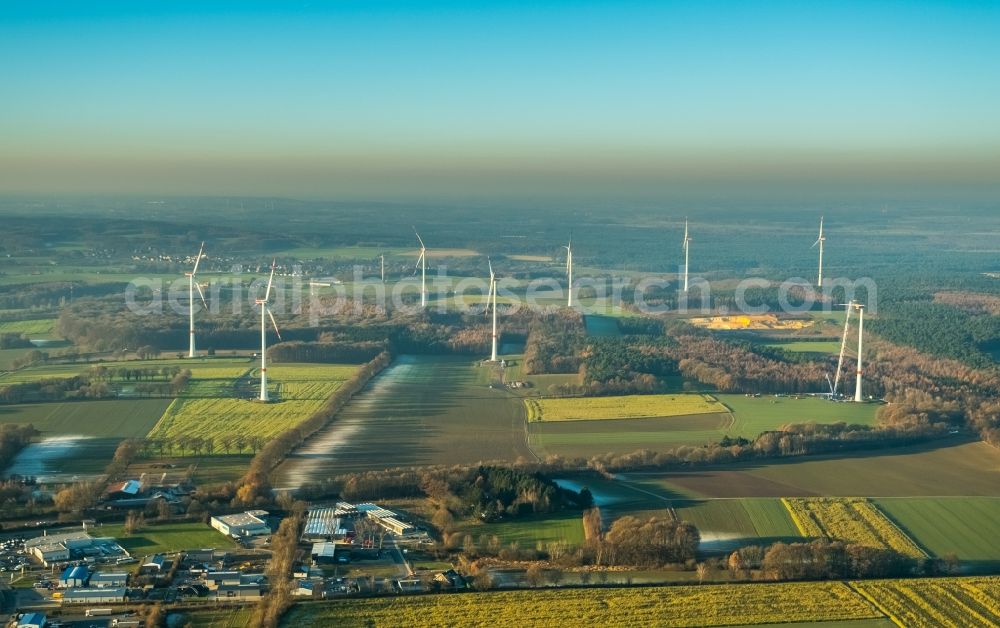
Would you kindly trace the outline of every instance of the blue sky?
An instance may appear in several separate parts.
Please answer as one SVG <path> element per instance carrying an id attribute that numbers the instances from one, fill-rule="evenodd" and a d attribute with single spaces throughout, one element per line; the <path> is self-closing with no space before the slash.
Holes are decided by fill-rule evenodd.
<path id="1" fill-rule="evenodd" d="M 261 194 L 327 198 L 486 197 L 520 192 L 530 196 L 625 195 L 652 197 L 680 189 L 837 189 L 847 185 L 889 191 L 936 185 L 944 189 L 995 190 L 1000 173 L 1000 2 L 540 2 L 530 3 L 336 2 L 134 2 L 7 2 L 0 5 L 0 192 L 102 192 Z"/>

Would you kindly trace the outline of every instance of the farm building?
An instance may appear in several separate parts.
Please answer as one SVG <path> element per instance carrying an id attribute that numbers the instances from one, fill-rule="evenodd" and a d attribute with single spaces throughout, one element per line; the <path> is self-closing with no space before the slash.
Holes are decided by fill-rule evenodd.
<path id="1" fill-rule="evenodd" d="M 33 612 L 23 614 L 16 624 L 17 628 L 45 628 L 48 624 L 46 614 Z"/>
<path id="2" fill-rule="evenodd" d="M 91 575 L 89 581 L 90 588 L 105 588 L 109 587 L 114 588 L 123 587 L 127 586 L 128 580 L 128 573 L 124 572 L 98 572 Z"/>
<path id="3" fill-rule="evenodd" d="M 299 597 L 316 597 L 323 593 L 324 583 L 322 578 L 316 578 L 308 579 L 305 578 L 296 580 L 296 586 L 292 594 Z"/>
<path id="4" fill-rule="evenodd" d="M 141 570 L 159 572 L 164 568 L 166 561 L 164 554 L 155 554 L 145 559 L 140 567 Z"/>
<path id="5" fill-rule="evenodd" d="M 353 531 L 353 527 L 347 519 L 337 514 L 337 508 L 317 508 L 309 511 L 302 535 L 302 540 L 309 542 L 345 540 Z"/>
<path id="6" fill-rule="evenodd" d="M 67 590 L 64 594 L 62 599 L 64 604 L 93 604 L 124 603 L 126 596 L 126 588 L 122 587 L 108 587 L 106 588 L 72 588 Z"/>
<path id="7" fill-rule="evenodd" d="M 217 601 L 228 600 L 259 600 L 262 594 L 260 584 L 226 584 L 218 587 L 215 591 L 215 598 Z"/>
<path id="8" fill-rule="evenodd" d="M 74 565 L 66 568 L 61 575 L 59 582 L 59 586 L 63 588 L 80 587 L 87 587 L 90 574 L 89 569 L 83 565 Z"/>
<path id="9" fill-rule="evenodd" d="M 271 533 L 271 529 L 267 521 L 268 512 L 260 509 L 237 514 L 211 517 L 211 526 L 226 536 L 239 537 L 266 535 Z"/>
<path id="10" fill-rule="evenodd" d="M 129 480 L 112 484 L 107 489 L 105 494 L 107 498 L 112 500 L 123 499 L 133 499 L 139 496 L 142 490 L 142 482 L 138 480 Z"/>
<path id="11" fill-rule="evenodd" d="M 434 581 L 440 583 L 443 588 L 449 588 L 457 590 L 466 588 L 467 584 L 465 578 L 453 569 L 448 569 L 448 570 L 435 574 Z"/>

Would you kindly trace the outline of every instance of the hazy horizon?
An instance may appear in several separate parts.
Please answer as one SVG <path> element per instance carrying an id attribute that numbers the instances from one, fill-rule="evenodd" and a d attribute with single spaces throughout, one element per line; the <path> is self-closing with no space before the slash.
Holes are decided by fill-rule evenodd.
<path id="1" fill-rule="evenodd" d="M 534 199 L 703 197 L 708 198 L 989 198 L 1000 190 L 1000 44 L 996 39 L 1000 8 L 986 3 L 844 3 L 822 7 L 792 3 L 541 3 L 529 8 L 497 1 L 471 10 L 459 3 L 271 3 L 119 2 L 73 3 L 41 2 L 0 9 L 0 54 L 5 60 L 5 98 L 0 101 L 0 194 L 108 194 L 273 196 L 329 200 Z"/>

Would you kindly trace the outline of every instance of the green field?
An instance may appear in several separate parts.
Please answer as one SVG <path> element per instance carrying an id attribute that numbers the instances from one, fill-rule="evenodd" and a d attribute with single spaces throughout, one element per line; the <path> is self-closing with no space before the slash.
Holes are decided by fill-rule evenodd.
<path id="1" fill-rule="evenodd" d="M 1000 564 L 1000 544 L 997 540 L 1000 536 L 1000 498 L 990 497 L 938 497 L 910 498 L 885 498 L 874 500 L 880 509 L 923 548 L 933 555 L 940 557 L 953 554 L 971 571 L 995 568 Z"/>
<path id="2" fill-rule="evenodd" d="M 91 534 L 113 537 L 131 554 L 137 557 L 158 553 L 169 553 L 191 549 L 232 549 L 238 547 L 231 539 L 210 527 L 207 523 L 185 523 L 149 524 L 131 536 L 126 536 L 122 525 L 103 525 L 93 529 Z"/>
<path id="3" fill-rule="evenodd" d="M 482 461 L 532 459 L 532 453 L 526 446 L 524 406 L 520 398 L 503 389 L 489 387 L 492 367 L 478 365 L 476 360 L 460 356 L 404 355 L 399 357 L 341 410 L 336 421 L 316 435 L 279 467 L 277 486 L 290 486 L 330 474 L 395 466 L 420 466 L 434 464 L 468 464 Z"/>
<path id="4" fill-rule="evenodd" d="M 0 371 L 7 370 L 13 368 L 13 362 L 33 350 L 30 348 L 18 348 L 16 349 L 0 349 Z M 0 377 L 2 377 L 4 373 L 0 373 Z"/>
<path id="5" fill-rule="evenodd" d="M 242 435 L 254 435 L 266 438 L 272 437 L 308 418 L 325 402 L 342 383 L 357 371 L 356 365 L 296 364 L 277 364 L 269 368 L 269 393 L 273 401 L 265 404 L 257 402 L 255 398 L 256 383 L 253 376 L 242 383 L 242 399 L 237 397 L 241 383 L 223 378 L 209 380 L 193 380 L 189 391 L 171 403 L 149 436 L 156 438 L 174 438 L 180 436 L 214 438 Z"/>
<path id="6" fill-rule="evenodd" d="M 694 498 L 721 497 L 863 496 L 876 497 L 911 496 L 1000 496 L 1000 450 L 981 442 L 970 442 L 937 448 L 906 447 L 852 456 L 792 459 L 703 469 L 690 472 L 626 473 L 627 479 L 650 491 L 662 491 L 664 495 Z"/>
<path id="7" fill-rule="evenodd" d="M 582 398 L 547 398 L 526 400 L 529 421 L 566 421 L 645 418 L 682 416 L 726 412 L 726 408 L 710 396 L 697 394 L 662 394 L 660 395 L 636 395 Z"/>
<path id="8" fill-rule="evenodd" d="M 13 333 L 24 334 L 31 337 L 47 336 L 52 333 L 56 323 L 56 319 L 52 318 L 48 319 L 38 319 L 14 321 L 0 321 L 0 333 Z"/>
<path id="9" fill-rule="evenodd" d="M 752 544 L 799 540 L 801 537 L 786 509 L 779 499 L 769 498 L 737 498 L 673 502 L 677 518 L 695 524 L 702 536 L 702 550 L 729 550 Z"/>
<path id="10" fill-rule="evenodd" d="M 872 424 L 875 420 L 876 404 L 835 403 L 814 397 L 750 397 L 732 394 L 705 396 L 719 399 L 723 407 L 713 413 L 708 402 L 693 406 L 699 413 L 667 418 L 620 418 L 613 421 L 530 421 L 528 426 L 530 447 L 540 456 L 556 454 L 568 457 L 586 457 L 608 453 L 629 453 L 642 449 L 661 450 L 683 445 L 702 445 L 721 440 L 724 436 L 752 439 L 766 431 L 777 430 L 790 423 L 809 422 L 828 423 L 842 421 L 851 423 Z M 656 399 L 701 399 L 694 395 L 636 395 L 622 397 L 525 400 L 545 417 L 548 406 L 556 417 L 590 414 L 592 419 L 632 411 L 628 406 L 633 404 L 635 414 L 669 411 L 650 409 Z"/>
<path id="11" fill-rule="evenodd" d="M 125 400 L 76 401 L 7 405 L 0 405 L 0 422 L 32 424 L 42 432 L 42 436 L 63 435 L 76 435 L 116 439 L 144 437 L 155 424 L 171 401 L 167 399 L 130 399 Z"/>
<path id="12" fill-rule="evenodd" d="M 482 535 L 488 537 L 496 535 L 504 547 L 516 542 L 521 549 L 535 548 L 537 543 L 545 543 L 563 541 L 571 545 L 581 545 L 584 540 L 581 512 L 548 514 L 525 517 L 520 517 L 515 520 L 504 521 L 492 523 L 470 522 L 458 527 L 460 531 L 471 535 L 477 543 Z"/>
<path id="13" fill-rule="evenodd" d="M 181 625 L 188 626 L 192 628 L 245 628 L 252 624 L 254 609 L 249 606 L 241 605 L 214 609 L 199 610 L 192 612 L 184 612 Z"/>
<path id="14" fill-rule="evenodd" d="M 505 627 L 542 626 L 718 626 L 804 621 L 826 621 L 881 618 L 882 614 L 846 584 L 835 582 L 755 584 L 624 588 L 593 588 L 505 591 L 452 595 L 434 595 L 364 599 L 297 604 L 284 618 L 281 625 L 305 628 L 316 626 L 429 626 L 456 625 Z"/>
<path id="15" fill-rule="evenodd" d="M 776 397 L 772 396 L 750 397 L 738 394 L 717 394 L 717 399 L 730 409 L 735 418 L 731 436 L 743 436 L 750 439 L 765 431 L 778 429 L 782 426 L 791 423 L 833 423 L 842 421 L 851 424 L 873 425 L 878 405 L 865 403 L 833 402 L 821 398 L 811 397 Z"/>

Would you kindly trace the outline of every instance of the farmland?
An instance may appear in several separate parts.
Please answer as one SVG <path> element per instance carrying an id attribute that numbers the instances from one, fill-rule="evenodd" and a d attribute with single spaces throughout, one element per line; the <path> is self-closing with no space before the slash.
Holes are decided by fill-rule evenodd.
<path id="1" fill-rule="evenodd" d="M 801 353 L 808 353 L 822 355 L 838 354 L 840 347 L 840 342 L 835 340 L 801 340 L 797 339 L 786 341 L 774 341 L 764 342 L 765 346 L 781 349 L 788 352 Z"/>
<path id="2" fill-rule="evenodd" d="M 996 540 L 1000 534 L 1000 498 L 980 497 L 929 497 L 925 498 L 883 498 L 875 500 L 879 508 L 926 550 L 938 557 L 954 554 L 970 570 L 995 568 L 1000 561 L 1000 545 Z"/>
<path id="3" fill-rule="evenodd" d="M 521 456 L 531 459 L 532 455 L 525 445 L 524 406 L 521 399 L 502 389 L 491 388 L 487 385 L 489 368 L 476 366 L 475 361 L 459 356 L 401 356 L 341 410 L 336 421 L 313 437 L 278 469 L 278 486 L 292 486 L 319 475 L 393 466 L 417 466 L 431 464 L 458 464 L 492 460 L 515 460 Z"/>
<path id="4" fill-rule="evenodd" d="M 682 445 L 700 445 L 721 440 L 725 436 L 753 439 L 764 431 L 776 430 L 790 423 L 807 422 L 829 423 L 841 421 L 866 424 L 874 423 L 877 405 L 837 403 L 811 397 L 750 397 L 732 394 L 706 395 L 679 394 L 675 395 L 638 395 L 576 399 L 527 399 L 531 420 L 528 427 L 532 449 L 539 455 L 557 454 L 569 457 L 600 455 L 611 452 L 628 453 L 641 449 L 664 449 Z M 621 414 L 614 421 L 578 420 L 611 418 Z M 665 413 L 676 412 L 676 417 Z M 638 419 L 634 416 L 653 417 Z M 541 415 L 542 421 L 534 420 Z"/>
<path id="5" fill-rule="evenodd" d="M 95 529 L 95 534 L 114 537 L 127 551 L 138 557 L 159 553 L 169 553 L 189 549 L 201 548 L 230 549 L 237 547 L 231 539 L 213 529 L 207 524 L 199 522 L 192 523 L 179 523 L 149 524 L 131 535 L 125 535 L 122 525 L 104 525 Z"/>
<path id="6" fill-rule="evenodd" d="M 203 358 L 194 360 L 186 359 L 169 359 L 112 361 L 89 363 L 81 362 L 48 364 L 21 369 L 17 371 L 0 374 L 0 384 L 18 383 L 53 378 L 67 378 L 88 373 L 98 367 L 111 371 L 132 369 L 137 370 L 181 368 L 191 370 L 192 374 L 191 384 L 196 384 L 200 380 L 212 380 L 219 384 L 227 383 L 231 386 L 233 380 L 246 373 L 252 366 L 249 358 Z"/>
<path id="7" fill-rule="evenodd" d="M 986 578 L 942 578 L 922 580 L 865 581 L 852 583 L 852 587 L 863 595 L 901 626 L 996 626 L 1000 620 L 1000 577 Z"/>
<path id="8" fill-rule="evenodd" d="M 568 421 L 667 417 L 726 412 L 726 408 L 709 396 L 696 394 L 685 394 L 663 395 L 635 395 L 588 398 L 556 398 L 526 399 L 529 421 Z"/>
<path id="9" fill-rule="evenodd" d="M 322 406 L 326 400 L 357 368 L 349 365 L 303 365 L 279 364 L 269 368 L 272 403 L 262 404 L 248 398 L 218 397 L 212 396 L 212 390 L 220 383 L 193 380 L 191 397 L 186 395 L 173 401 L 149 435 L 153 438 L 195 437 L 206 438 L 221 438 L 240 435 L 252 435 L 269 438 L 307 418 Z"/>
<path id="10" fill-rule="evenodd" d="M 459 526 L 458 531 L 471 535 L 478 543 L 481 536 L 496 536 L 502 545 L 506 546 L 516 542 L 522 548 L 533 548 L 538 543 L 564 542 L 570 545 L 583 544 L 584 538 L 581 512 L 540 515 L 528 517 L 521 517 L 515 520 L 490 523 L 484 523 L 475 521 Z"/>
<path id="11" fill-rule="evenodd" d="M 780 500 L 771 498 L 737 498 L 674 502 L 674 509 L 678 518 L 694 524 L 702 535 L 702 549 L 706 551 L 727 550 L 750 544 L 799 539 L 800 535 L 792 519 Z"/>
<path id="12" fill-rule="evenodd" d="M 892 549 L 904 555 L 917 558 L 924 557 L 925 553 L 868 500 L 863 498 L 791 498 L 782 500 L 802 535 L 808 537 L 824 537 L 881 549 Z"/>
<path id="13" fill-rule="evenodd" d="M 641 625 L 716 626 L 804 621 L 828 621 L 878 618 L 882 615 L 845 584 L 833 582 L 729 585 L 514 591 L 493 592 L 463 595 L 437 595 L 354 600 L 296 605 L 283 620 L 283 626 L 358 626 L 381 625 L 432 626 L 446 625 L 461 617 L 463 625 L 521 627 L 528 621 L 533 625 L 599 625 L 632 626 Z"/>
<path id="14" fill-rule="evenodd" d="M 41 336 L 46 336 L 52 333 L 56 323 L 56 319 L 30 319 L 32 320 L 9 321 L 0 321 L 0 333 L 12 333 L 23 334 L 34 337 Z"/>

